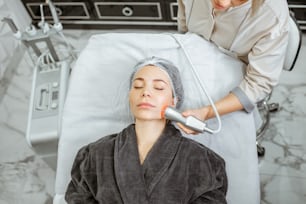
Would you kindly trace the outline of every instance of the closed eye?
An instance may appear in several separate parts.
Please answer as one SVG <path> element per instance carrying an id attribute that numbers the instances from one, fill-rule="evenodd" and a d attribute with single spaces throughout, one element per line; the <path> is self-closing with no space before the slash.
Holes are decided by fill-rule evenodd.
<path id="1" fill-rule="evenodd" d="M 144 81 L 140 79 L 135 79 L 133 83 L 133 88 L 135 89 L 139 89 L 144 87 Z"/>
<path id="2" fill-rule="evenodd" d="M 160 91 L 165 89 L 162 87 L 155 87 L 156 90 L 160 90 Z"/>

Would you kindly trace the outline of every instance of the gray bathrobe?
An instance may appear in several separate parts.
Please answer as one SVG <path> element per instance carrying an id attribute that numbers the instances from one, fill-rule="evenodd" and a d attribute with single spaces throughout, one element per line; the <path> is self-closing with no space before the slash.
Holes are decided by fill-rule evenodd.
<path id="1" fill-rule="evenodd" d="M 172 125 L 168 124 L 163 133 L 151 149 L 142 165 L 140 164 L 134 124 L 129 126 L 119 133 L 105 137 L 80 149 L 76 157 L 72 168 L 71 175 L 72 179 L 68 186 L 65 197 L 66 201 L 70 204 L 138 204 L 198 204 L 202 203 L 213 204 L 226 203 L 227 179 L 224 160 L 210 149 L 192 140 L 182 137 L 181 133 Z"/>

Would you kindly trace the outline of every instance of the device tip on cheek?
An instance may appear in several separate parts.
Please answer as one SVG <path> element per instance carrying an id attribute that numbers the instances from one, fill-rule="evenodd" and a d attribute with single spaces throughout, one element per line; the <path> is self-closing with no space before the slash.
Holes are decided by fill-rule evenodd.
<path id="1" fill-rule="evenodd" d="M 165 111 L 168 106 L 166 103 L 165 106 L 164 104 L 161 110 L 161 118 L 164 119 L 165 117 Z"/>

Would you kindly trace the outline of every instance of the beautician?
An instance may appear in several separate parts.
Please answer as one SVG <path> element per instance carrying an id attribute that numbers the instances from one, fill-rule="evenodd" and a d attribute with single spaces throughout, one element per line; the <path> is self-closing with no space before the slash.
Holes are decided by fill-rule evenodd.
<path id="1" fill-rule="evenodd" d="M 216 102 L 216 106 L 220 115 L 222 115 L 236 111 L 243 110 L 247 112 L 252 112 L 257 102 L 266 97 L 277 83 L 283 66 L 288 37 L 288 28 L 289 14 L 287 0 L 178 0 L 178 30 L 181 32 L 190 32 L 195 33 L 217 45 L 221 50 L 235 56 L 246 63 L 245 75 L 239 86 L 235 88 L 226 96 L 222 99 Z M 197 109 L 187 110 L 182 113 L 186 116 L 193 115 L 203 120 L 215 117 L 211 105 Z M 195 134 L 197 133 L 181 125 L 180 126 L 187 134 Z"/>

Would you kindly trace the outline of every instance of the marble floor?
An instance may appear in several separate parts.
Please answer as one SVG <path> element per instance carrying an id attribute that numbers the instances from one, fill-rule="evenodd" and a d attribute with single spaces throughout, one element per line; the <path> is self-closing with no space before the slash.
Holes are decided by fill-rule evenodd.
<path id="1" fill-rule="evenodd" d="M 282 75 L 280 83 L 274 90 L 271 101 L 280 103 L 280 110 L 271 114 L 271 123 L 261 143 L 265 147 L 266 151 L 265 156 L 259 159 L 259 163 L 261 182 L 261 204 L 297 204 L 306 203 L 306 105 L 305 107 L 306 99 L 306 71 L 305 67 L 306 59 L 306 36 L 304 33 L 302 49 L 295 68 L 290 72 L 284 71 Z M 39 158 L 27 144 L 25 138 L 33 70 L 32 62 L 29 53 L 20 50 L 17 66 L 6 73 L 5 77 L 0 82 L 0 204 L 51 204 L 54 191 L 55 172 L 40 158 Z M 65 32 L 69 40 L 77 50 L 82 50 L 91 34 L 100 32 L 102 31 L 75 31 L 69 30 Z"/>

